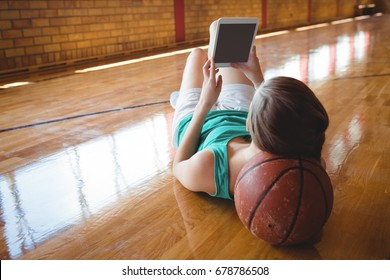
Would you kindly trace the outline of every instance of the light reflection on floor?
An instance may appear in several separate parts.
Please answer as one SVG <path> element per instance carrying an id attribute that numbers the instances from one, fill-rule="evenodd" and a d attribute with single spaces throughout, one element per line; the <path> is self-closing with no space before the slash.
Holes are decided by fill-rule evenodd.
<path id="1" fill-rule="evenodd" d="M 289 76 L 303 81 L 307 83 L 314 82 L 325 79 L 335 75 L 340 75 L 347 71 L 352 64 L 359 63 L 367 57 L 370 45 L 370 31 L 359 31 L 353 35 L 341 35 L 336 38 L 336 42 L 332 44 L 325 44 L 310 50 L 309 53 L 294 55 L 287 59 L 284 63 L 270 69 L 265 69 L 264 74 L 265 80 L 275 76 Z"/>
<path id="2" fill-rule="evenodd" d="M 122 129 L 110 135 L 106 135 L 73 147 L 69 147 L 64 150 L 12 172 L 0 176 L 0 182 L 2 213 L 2 219 L 5 224 L 5 235 L 11 258 L 16 258 L 58 232 L 87 218 L 114 202 L 121 196 L 142 187 L 142 182 L 167 169 L 170 163 L 168 127 L 167 120 L 164 115 L 157 115 L 126 129 Z"/>

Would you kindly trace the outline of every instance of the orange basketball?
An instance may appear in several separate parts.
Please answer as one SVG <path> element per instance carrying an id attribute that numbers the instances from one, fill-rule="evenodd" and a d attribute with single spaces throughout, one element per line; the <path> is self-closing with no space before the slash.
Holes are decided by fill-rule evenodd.
<path id="1" fill-rule="evenodd" d="M 235 206 L 239 217 L 248 230 L 257 237 L 275 245 L 292 245 L 306 242 L 318 234 L 328 219 L 333 205 L 333 190 L 329 176 L 319 162 L 313 159 L 299 158 L 289 158 L 262 152 L 252 158 L 239 173 L 235 186 L 234 195 Z"/>

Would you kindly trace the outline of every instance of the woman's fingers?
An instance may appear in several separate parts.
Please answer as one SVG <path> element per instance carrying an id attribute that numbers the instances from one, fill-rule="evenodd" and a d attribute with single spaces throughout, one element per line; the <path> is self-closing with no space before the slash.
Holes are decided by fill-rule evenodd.
<path id="1" fill-rule="evenodd" d="M 213 59 L 208 59 L 210 60 L 207 60 L 203 67 L 203 71 L 205 79 L 209 79 L 211 78 L 215 80 L 215 75 L 219 72 L 219 68 L 217 68 L 215 67 L 215 63 Z"/>
<path id="2" fill-rule="evenodd" d="M 215 77 L 216 71 L 215 67 L 215 63 L 214 59 L 209 59 L 211 60 L 210 71 L 210 75 L 213 77 Z"/>
<path id="3" fill-rule="evenodd" d="M 205 79 L 207 76 L 207 79 L 210 75 L 209 76 L 209 71 L 211 63 L 210 59 L 208 60 L 207 60 L 203 67 L 203 72 Z"/>
<path id="4" fill-rule="evenodd" d="M 220 90 L 222 86 L 222 77 L 220 74 L 217 79 L 217 82 L 216 87 Z"/>

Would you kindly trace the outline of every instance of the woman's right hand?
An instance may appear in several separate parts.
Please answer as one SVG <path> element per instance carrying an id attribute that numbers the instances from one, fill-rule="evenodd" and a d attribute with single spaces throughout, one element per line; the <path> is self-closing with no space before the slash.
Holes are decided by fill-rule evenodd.
<path id="1" fill-rule="evenodd" d="M 222 86 L 222 76 L 217 74 L 219 69 L 215 67 L 215 63 L 213 59 L 209 59 L 203 66 L 203 73 L 204 79 L 200 99 L 198 105 L 203 106 L 209 111 L 213 105 L 217 102 Z"/>
<path id="2" fill-rule="evenodd" d="M 248 60 L 246 63 L 233 63 L 230 65 L 234 68 L 239 70 L 244 73 L 249 80 L 254 84 L 255 88 L 258 88 L 264 80 L 259 60 L 256 54 L 256 46 L 254 45 L 249 55 Z"/>

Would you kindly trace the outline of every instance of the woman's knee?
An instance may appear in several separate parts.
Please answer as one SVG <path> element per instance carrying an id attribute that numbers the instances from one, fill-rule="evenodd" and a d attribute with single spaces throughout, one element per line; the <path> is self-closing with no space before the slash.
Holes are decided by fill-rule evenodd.
<path id="1" fill-rule="evenodd" d="M 206 53 L 203 49 L 199 48 L 194 48 L 196 49 L 193 49 L 187 59 L 188 60 L 205 61 L 207 61 L 208 58 Z"/>
<path id="2" fill-rule="evenodd" d="M 216 21 L 213 21 L 210 25 L 209 29 L 210 35 L 214 35 L 216 32 L 218 21 L 219 20 L 214 20 Z"/>
<path id="3" fill-rule="evenodd" d="M 207 55 L 203 49 L 199 48 L 194 48 L 188 56 L 183 74 L 182 81 L 180 89 L 180 93 L 184 91 L 191 88 L 201 88 L 203 81 L 203 66 L 208 59 Z"/>
<path id="4" fill-rule="evenodd" d="M 209 31 L 210 40 L 209 45 L 208 53 L 208 57 L 212 58 L 212 54 L 214 47 L 214 42 L 217 30 L 217 26 L 218 22 L 217 19 L 210 24 Z"/>

